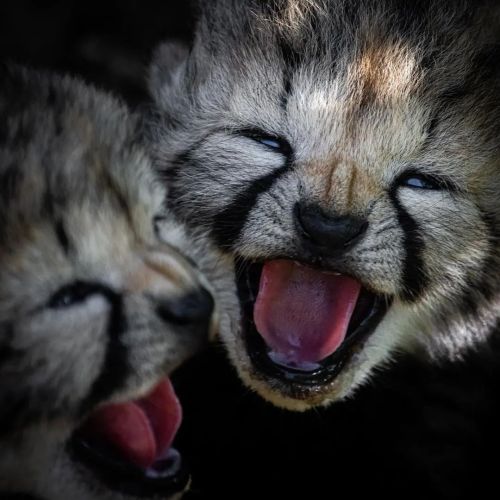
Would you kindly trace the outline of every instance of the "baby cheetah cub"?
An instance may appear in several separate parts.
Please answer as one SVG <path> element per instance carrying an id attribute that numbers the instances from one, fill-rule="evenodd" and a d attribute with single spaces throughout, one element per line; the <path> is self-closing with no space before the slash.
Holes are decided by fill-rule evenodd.
<path id="1" fill-rule="evenodd" d="M 213 0 L 200 3 L 200 15 L 193 44 L 189 49 L 166 44 L 158 50 L 152 69 L 151 88 L 158 110 L 154 137 L 157 163 L 170 183 L 170 207 L 191 225 L 203 228 L 224 253 L 237 261 L 237 282 L 242 314 L 241 327 L 220 330 L 229 353 L 243 380 L 268 400 L 286 408 L 302 410 L 348 397 L 399 350 L 414 353 L 425 359 L 460 359 L 465 351 L 498 330 L 500 318 L 500 7 L 497 1 L 411 0 Z"/>
<path id="2" fill-rule="evenodd" d="M 188 477 L 178 452 L 171 445 L 181 421 L 181 407 L 167 376 L 203 344 L 211 324 L 213 301 L 192 264 L 172 246 L 158 240 L 156 223 L 169 217 L 163 211 L 165 192 L 155 179 L 148 159 L 141 147 L 141 123 L 120 102 L 73 79 L 34 72 L 16 67 L 1 67 L 0 82 L 0 496 L 18 494 L 45 500 L 122 500 L 178 497 L 187 486 Z"/>

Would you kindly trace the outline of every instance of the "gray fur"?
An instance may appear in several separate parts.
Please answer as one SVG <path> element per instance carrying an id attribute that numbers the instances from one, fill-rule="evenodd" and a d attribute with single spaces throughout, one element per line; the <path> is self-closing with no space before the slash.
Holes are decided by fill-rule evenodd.
<path id="1" fill-rule="evenodd" d="M 153 64 L 151 90 L 160 111 L 152 127 L 156 161 L 170 183 L 172 207 L 190 224 L 205 230 L 228 255 L 259 261 L 281 257 L 300 258 L 301 254 L 292 211 L 298 200 L 314 202 L 331 214 L 363 216 L 370 223 L 367 233 L 348 253 L 327 263 L 329 267 L 356 277 L 367 287 L 393 300 L 388 313 L 361 350 L 331 385 L 296 393 L 256 371 L 248 357 L 239 329 L 221 331 L 231 358 L 245 382 L 275 404 L 298 410 L 346 397 L 399 350 L 417 353 L 425 358 L 460 360 L 465 350 L 476 345 L 497 328 L 499 310 L 500 145 L 499 10 L 495 1 L 297 0 L 217 0 L 201 3 L 194 45 L 182 61 L 170 44 L 159 50 Z M 417 190 L 395 184 L 410 169 L 445 179 L 448 185 L 436 190 Z M 241 133 L 251 128 L 286 139 L 294 152 L 288 158 Z M 417 229 L 407 227 L 394 206 L 400 205 L 415 222 Z M 274 182 L 255 197 L 244 195 L 252 187 L 257 190 L 274 175 Z M 164 56 L 173 49 L 177 57 Z"/>
<path id="2" fill-rule="evenodd" d="M 165 191 L 156 178 L 141 144 L 141 124 L 120 102 L 76 80 L 5 66 L 0 77 L 0 189 L 0 402 L 0 491 L 32 495 L 48 500 L 124 500 L 132 497 L 113 492 L 70 455 L 67 448 L 69 438 L 90 412 L 103 403 L 131 401 L 144 395 L 204 343 L 207 328 L 193 328 L 161 319 L 156 309 L 160 303 L 175 304 L 202 288 L 202 277 L 168 240 L 177 238 L 175 222 L 164 209 Z M 55 293 L 76 281 L 96 284 L 98 291 L 68 306 L 53 301 Z M 156 217 L 170 221 L 170 231 L 163 231 L 163 243 L 153 225 Z"/>

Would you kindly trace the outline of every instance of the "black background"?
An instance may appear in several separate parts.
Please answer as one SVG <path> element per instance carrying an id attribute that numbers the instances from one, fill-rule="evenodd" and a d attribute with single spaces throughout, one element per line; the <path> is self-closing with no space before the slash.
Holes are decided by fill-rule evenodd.
<path id="1" fill-rule="evenodd" d="M 320 498 L 444 498 L 485 498 L 490 487 L 496 497 L 499 439 L 498 383 L 500 375 L 497 346 L 493 343 L 454 366 L 429 367 L 404 358 L 393 368 L 385 371 L 359 392 L 354 400 L 304 414 L 289 413 L 272 407 L 242 387 L 220 346 L 216 345 L 180 370 L 174 378 L 184 408 L 185 418 L 177 443 L 193 471 L 192 491 L 188 496 L 193 499 Z M 193 21 L 188 2 L 163 0 L 139 1 L 130 0 L 99 2 L 72 0 L 38 1 L 19 0 L 0 3 L 0 57 L 36 66 L 70 72 L 122 95 L 134 106 L 148 99 L 144 83 L 152 49 L 161 40 L 168 37 L 190 39 Z"/>
<path id="2" fill-rule="evenodd" d="M 38 67 L 55 69 L 78 74 L 104 88 L 115 90 L 125 96 L 133 104 L 146 98 L 144 84 L 151 51 L 158 42 L 166 38 L 178 38 L 189 40 L 192 22 L 190 2 L 186 0 L 115 0 L 99 1 L 63 0 L 13 0 L 0 3 L 0 57 L 4 60 L 12 59 Z"/>

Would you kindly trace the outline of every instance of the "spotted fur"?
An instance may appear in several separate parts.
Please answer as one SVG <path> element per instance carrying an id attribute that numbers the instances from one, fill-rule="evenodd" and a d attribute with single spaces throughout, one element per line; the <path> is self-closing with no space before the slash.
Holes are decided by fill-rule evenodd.
<path id="1" fill-rule="evenodd" d="M 200 273 L 169 242 L 178 245 L 180 229 L 164 209 L 165 191 L 156 178 L 142 146 L 141 121 L 115 99 L 69 77 L 61 77 L 14 67 L 2 67 L 0 78 L 0 488 L 0 497 L 39 498 L 46 500 L 122 500 L 136 497 L 112 490 L 72 456 L 69 445 L 74 433 L 89 413 L 103 403 L 127 401 L 141 397 L 204 343 L 209 323 L 192 323 L 175 318 L 183 303 L 205 293 Z M 167 223 L 171 224 L 160 241 L 158 227 Z"/>
<path id="2" fill-rule="evenodd" d="M 461 359 L 465 351 L 481 342 L 496 329 L 499 314 L 500 134 L 500 91 L 499 8 L 495 1 L 297 0 L 216 0 L 200 4 L 200 16 L 192 48 L 182 48 L 168 43 L 158 49 L 151 73 L 151 89 L 158 108 L 153 137 L 158 166 L 171 186 L 171 207 L 189 223 L 203 228 L 223 251 L 239 260 L 262 261 L 280 258 L 308 260 L 295 222 L 294 207 L 299 203 L 310 203 L 330 215 L 360 217 L 368 224 L 365 234 L 348 251 L 327 257 L 322 265 L 359 279 L 364 286 L 390 301 L 391 306 L 374 333 L 333 382 L 310 392 L 287 387 L 257 371 L 251 362 L 239 329 L 221 332 L 231 358 L 246 383 L 275 404 L 298 410 L 348 397 L 376 368 L 385 365 L 396 351 L 408 351 L 428 359 Z M 422 187 L 411 185 L 416 176 Z"/>

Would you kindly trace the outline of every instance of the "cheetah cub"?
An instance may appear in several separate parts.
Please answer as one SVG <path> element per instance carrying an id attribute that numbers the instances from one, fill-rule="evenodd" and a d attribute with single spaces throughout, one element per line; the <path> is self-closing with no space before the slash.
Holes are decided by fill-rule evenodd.
<path id="1" fill-rule="evenodd" d="M 159 49 L 152 68 L 151 88 L 158 110 L 154 138 L 157 164 L 170 184 L 169 206 L 189 224 L 203 229 L 224 254 L 238 262 L 237 288 L 242 312 L 240 326 L 221 330 L 221 336 L 243 380 L 266 399 L 289 409 L 302 410 L 347 398 L 399 351 L 410 352 L 424 360 L 460 360 L 466 351 L 499 331 L 500 320 L 500 98 L 500 6 L 495 0 L 212 0 L 199 3 L 200 14 L 192 47 L 185 48 L 168 44 Z"/>
<path id="2" fill-rule="evenodd" d="M 211 327 L 213 300 L 196 268 L 168 241 L 169 231 L 163 231 L 162 242 L 158 237 L 158 225 L 167 220 L 172 234 L 179 230 L 164 211 L 165 191 L 157 181 L 141 144 L 141 123 L 122 103 L 76 80 L 9 66 L 0 69 L 0 496 L 18 495 L 47 500 L 129 500 L 139 498 L 175 498 L 185 489 L 189 478 L 179 454 L 171 445 L 181 421 L 181 407 L 167 375 L 203 345 Z"/>

